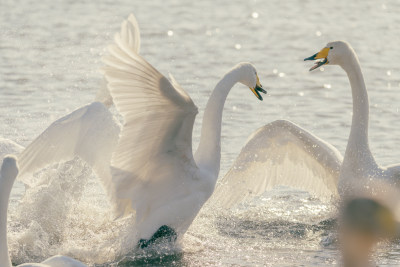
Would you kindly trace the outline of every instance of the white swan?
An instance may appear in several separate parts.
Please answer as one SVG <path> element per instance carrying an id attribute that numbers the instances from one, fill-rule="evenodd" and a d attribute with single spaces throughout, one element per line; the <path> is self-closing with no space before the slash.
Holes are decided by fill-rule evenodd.
<path id="1" fill-rule="evenodd" d="M 11 260 L 9 255 L 7 239 L 7 212 L 11 190 L 13 186 L 15 179 L 18 173 L 17 159 L 13 156 L 8 155 L 4 157 L 0 172 L 0 265 L 3 267 L 12 267 Z M 86 265 L 71 258 L 64 256 L 57 255 L 50 258 L 46 260 L 41 263 L 27 263 L 17 266 L 32 267 L 85 267 Z"/>
<path id="2" fill-rule="evenodd" d="M 227 95 L 233 86 L 239 82 L 249 87 L 258 99 L 262 100 L 260 92 L 267 93 L 261 86 L 256 70 L 250 63 L 239 63 L 224 76 L 216 86 L 207 104 L 204 115 L 200 143 L 196 154 L 192 155 L 192 131 L 197 109 L 190 97 L 173 78 L 169 81 L 138 54 L 139 34 L 136 21 L 132 15 L 122 24 L 121 33 L 116 35 L 115 44 L 109 47 L 110 56 L 102 58 L 106 64 L 104 70 L 110 92 L 116 107 L 124 119 L 124 125 L 116 148 L 112 155 L 111 170 L 105 163 L 109 156 L 101 156 L 101 165 L 97 157 L 99 147 L 105 139 L 114 140 L 115 135 L 101 124 L 115 125 L 106 108 L 101 103 L 94 103 L 78 110 L 54 123 L 21 154 L 20 166 L 26 173 L 51 161 L 78 155 L 94 166 L 119 214 L 136 213 L 136 225 L 141 247 L 145 247 L 160 236 L 167 236 L 172 240 L 182 236 L 186 231 L 202 206 L 213 192 L 219 174 L 221 151 L 220 145 L 222 112 Z M 92 118 L 105 118 L 102 123 L 93 123 Z M 105 147 L 113 147 L 113 141 L 109 142 Z M 104 129 L 106 134 L 96 133 Z M 93 107 L 99 112 L 92 112 Z M 99 142 L 98 135 L 102 136 Z"/>
<path id="3" fill-rule="evenodd" d="M 354 51 L 348 43 L 342 41 L 330 42 L 318 53 L 304 60 L 320 60 L 309 71 L 313 70 L 325 64 L 341 66 L 346 72 L 350 81 L 353 99 L 353 116 L 351 129 L 345 154 L 343 158 L 337 149 L 300 127 L 288 121 L 282 120 L 272 122 L 259 129 L 251 136 L 232 167 L 222 181 L 222 185 L 215 196 L 219 202 L 229 207 L 250 197 L 256 196 L 277 185 L 285 185 L 304 189 L 322 198 L 353 196 L 359 190 L 364 190 L 371 181 L 379 180 L 392 185 L 398 185 L 400 181 L 400 165 L 394 165 L 387 167 L 381 167 L 377 165 L 369 149 L 368 136 L 368 114 L 369 110 L 367 93 L 358 59 Z"/>

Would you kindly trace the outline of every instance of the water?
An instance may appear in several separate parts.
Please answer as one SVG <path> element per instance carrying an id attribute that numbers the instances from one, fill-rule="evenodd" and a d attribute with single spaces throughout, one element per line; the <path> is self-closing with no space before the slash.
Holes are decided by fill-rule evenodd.
<path id="1" fill-rule="evenodd" d="M 399 129 L 400 88 L 399 43 L 400 3 L 396 1 L 276 1 L 169 1 L 58 1 L 1 0 L 0 6 L 0 135 L 26 146 L 54 120 L 93 100 L 102 79 L 98 71 L 101 65 L 100 58 L 113 35 L 130 12 L 134 12 L 139 22 L 142 39 L 141 54 L 165 75 L 171 72 L 200 109 L 194 128 L 194 146 L 198 143 L 203 108 L 213 87 L 224 73 L 239 61 L 250 61 L 257 67 L 261 82 L 270 94 L 261 102 L 257 101 L 248 89 L 240 85 L 233 89 L 226 102 L 223 119 L 221 177 L 228 170 L 250 133 L 259 127 L 276 119 L 288 119 L 306 128 L 344 152 L 351 122 L 351 97 L 347 77 L 339 67 L 327 66 L 323 71 L 307 72 L 311 64 L 302 60 L 318 51 L 329 41 L 341 39 L 350 42 L 359 56 L 370 97 L 370 147 L 378 162 L 384 165 L 398 162 L 400 142 Z M 128 255 L 120 264 L 199 266 L 231 265 L 240 266 L 310 266 L 337 265 L 340 261 L 335 240 L 335 229 L 318 223 L 335 215 L 335 207 L 328 203 L 322 203 L 303 192 L 282 188 L 269 192 L 241 210 L 226 212 L 207 206 L 202 210 L 185 237 L 179 251 L 166 252 L 166 256 L 159 257 L 161 249 L 146 255 L 131 255 L 127 249 L 132 245 L 126 237 L 133 230 L 130 221 L 113 222 L 107 212 L 109 207 L 101 188 L 89 171 L 78 161 L 42 172 L 51 183 L 24 197 L 24 208 L 17 204 L 24 192 L 22 184 L 16 184 L 12 196 L 10 246 L 14 263 L 38 260 L 57 253 L 64 253 L 101 266 L 118 262 L 115 255 Z M 400 265 L 399 244 L 380 244 L 375 261 L 381 266 Z M 51 193 L 61 193 L 55 200 Z"/>

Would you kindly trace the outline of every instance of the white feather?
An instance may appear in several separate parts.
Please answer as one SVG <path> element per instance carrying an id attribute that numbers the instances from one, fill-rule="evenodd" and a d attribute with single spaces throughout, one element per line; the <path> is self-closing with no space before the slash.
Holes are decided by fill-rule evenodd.
<path id="1" fill-rule="evenodd" d="M 231 168 L 220 183 L 213 197 L 215 202 L 227 208 L 261 194 L 278 185 L 284 185 L 305 190 L 323 199 L 329 199 L 337 196 L 337 182 L 339 175 L 342 157 L 337 149 L 300 127 L 289 121 L 277 120 L 264 126 L 256 131 L 251 135 Z"/>
<path id="2" fill-rule="evenodd" d="M 95 102 L 76 110 L 70 114 L 54 122 L 25 149 L 19 156 L 20 173 L 19 178 L 26 184 L 32 187 L 36 182 L 33 176 L 24 176 L 24 174 L 33 172 L 53 162 L 65 161 L 77 156 L 79 156 L 94 167 L 96 171 L 101 172 L 102 177 L 109 177 L 102 179 L 107 186 L 111 175 L 104 175 L 109 172 L 108 168 L 112 152 L 118 142 L 119 127 L 109 110 L 101 103 Z"/>

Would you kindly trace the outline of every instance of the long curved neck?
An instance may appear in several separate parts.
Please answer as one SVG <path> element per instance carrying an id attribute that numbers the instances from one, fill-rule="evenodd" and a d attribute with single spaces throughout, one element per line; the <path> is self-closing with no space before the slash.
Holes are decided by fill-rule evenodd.
<path id="1" fill-rule="evenodd" d="M 357 168 L 357 165 L 362 164 L 359 166 L 371 166 L 371 164 L 376 164 L 374 159 L 370 151 L 368 137 L 369 106 L 368 95 L 358 59 L 354 51 L 346 60 L 346 64 L 341 65 L 348 75 L 352 91 L 353 105 L 353 113 L 351 130 L 345 154 L 344 158 L 344 162 L 351 161 L 352 168 Z M 362 160 L 367 162 L 359 162 Z"/>
<path id="2" fill-rule="evenodd" d="M 7 214 L 9 199 L 12 187 L 14 181 L 9 181 L 9 179 L 3 179 L 0 174 L 0 260 L 1 266 L 8 267 L 12 267 L 11 262 L 9 255 L 7 237 Z"/>
<path id="3" fill-rule="evenodd" d="M 224 75 L 224 76 L 215 87 L 207 103 L 203 118 L 200 142 L 197 150 L 195 154 L 195 160 L 198 167 L 206 169 L 209 173 L 218 177 L 220 168 L 221 148 L 221 126 L 223 109 L 226 98 L 232 87 L 240 80 L 238 76 L 240 71 L 238 69 L 234 69 Z"/>

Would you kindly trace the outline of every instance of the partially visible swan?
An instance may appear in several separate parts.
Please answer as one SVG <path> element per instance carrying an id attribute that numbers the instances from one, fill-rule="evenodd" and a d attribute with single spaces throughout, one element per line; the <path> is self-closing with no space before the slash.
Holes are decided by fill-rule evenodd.
<path id="1" fill-rule="evenodd" d="M 11 190 L 13 186 L 15 179 L 18 173 L 17 159 L 13 156 L 8 155 L 4 157 L 1 168 L 0 173 L 0 263 L 2 267 L 12 267 L 11 260 L 9 255 L 7 239 L 7 212 Z M 41 263 L 28 263 L 17 266 L 46 267 L 83 267 L 87 265 L 68 257 L 64 256 L 57 255 L 50 258 L 46 260 Z"/>
<path id="2" fill-rule="evenodd" d="M 358 190 L 364 190 L 371 181 L 381 180 L 392 185 L 398 185 L 400 181 L 400 165 L 381 167 L 377 165 L 374 158 L 369 149 L 368 136 L 368 117 L 369 109 L 367 92 L 357 56 L 349 44 L 343 41 L 330 42 L 318 53 L 304 60 L 319 60 L 309 71 L 326 64 L 341 66 L 347 74 L 350 81 L 353 99 L 353 116 L 350 134 L 344 158 L 337 149 L 304 129 L 289 121 L 279 120 L 268 124 L 259 129 L 251 136 L 232 167 L 222 181 L 222 185 L 215 196 L 219 202 L 228 207 L 246 199 L 260 194 L 277 185 L 286 185 L 306 190 L 313 194 L 325 199 L 341 197 L 354 196 Z"/>
<path id="3" fill-rule="evenodd" d="M 116 35 L 114 44 L 108 48 L 110 55 L 102 58 L 106 65 L 104 71 L 113 103 L 125 120 L 118 144 L 112 156 L 110 169 L 110 153 L 98 156 L 105 140 L 108 140 L 104 147 L 113 148 L 115 133 L 100 123 L 94 123 L 91 118 L 105 118 L 104 123 L 111 126 L 115 125 L 106 108 L 100 103 L 94 103 L 78 110 L 54 123 L 21 154 L 20 164 L 23 172 L 29 172 L 54 160 L 59 160 L 78 155 L 87 161 L 94 167 L 119 215 L 136 213 L 136 224 L 140 246 L 145 247 L 160 236 L 166 236 L 172 241 L 183 236 L 201 208 L 213 192 L 220 168 L 221 146 L 221 126 L 223 107 L 228 94 L 233 86 L 239 82 L 249 87 L 258 99 L 263 100 L 259 92 L 266 93 L 260 83 L 255 67 L 249 63 L 240 63 L 227 72 L 216 86 L 210 97 L 205 110 L 199 146 L 195 154 L 192 154 L 192 131 L 197 109 L 190 97 L 178 83 L 171 77 L 171 82 L 160 73 L 138 54 L 139 40 L 139 33 L 136 21 L 132 15 L 122 24 L 121 33 Z M 99 112 L 91 112 L 93 108 Z M 100 133 L 104 129 L 106 134 Z"/>
<path id="4" fill-rule="evenodd" d="M 384 202 L 371 196 L 365 197 L 357 197 L 344 202 L 341 207 L 339 219 L 339 241 L 342 258 L 343 266 L 348 267 L 353 267 L 376 266 L 371 263 L 374 246 L 383 239 L 394 239 L 398 233 L 398 228 L 396 216 L 394 210 Z M 398 201 L 399 196 L 398 191 L 394 200 Z"/>

